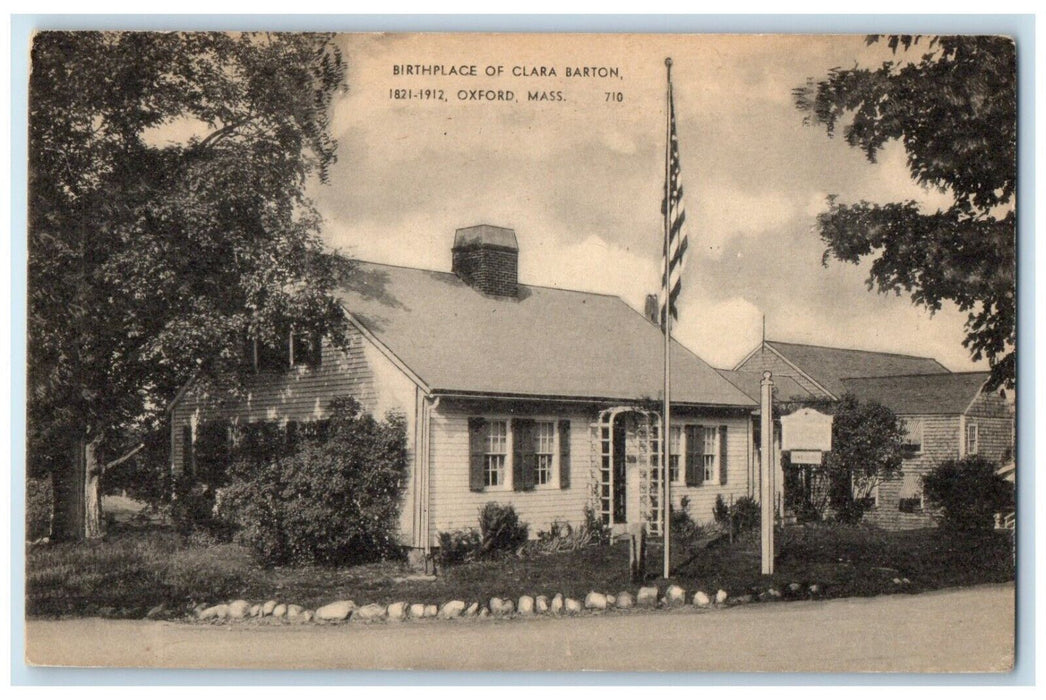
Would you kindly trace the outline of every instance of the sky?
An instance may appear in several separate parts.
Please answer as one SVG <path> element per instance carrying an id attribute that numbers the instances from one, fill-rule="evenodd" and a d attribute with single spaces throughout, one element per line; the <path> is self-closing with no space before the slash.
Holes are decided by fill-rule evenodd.
<path id="1" fill-rule="evenodd" d="M 903 296 L 878 294 L 867 288 L 868 265 L 822 264 L 823 245 L 814 226 L 829 193 L 845 202 L 914 200 L 930 211 L 950 204 L 947 194 L 921 188 L 909 178 L 902 146 L 890 144 L 873 164 L 839 137 L 830 139 L 822 128 L 805 125 L 792 100 L 792 89 L 836 66 L 875 65 L 892 57 L 885 46 L 867 47 L 861 36 L 741 35 L 365 35 L 340 36 L 347 64 L 348 89 L 334 105 L 332 128 L 340 146 L 328 183 L 310 191 L 324 219 L 323 237 L 331 247 L 363 260 L 449 271 L 454 230 L 481 223 L 514 228 L 520 246 L 520 282 L 615 294 L 642 311 L 645 295 L 659 290 L 662 240 L 661 194 L 664 180 L 666 55 L 671 58 L 690 251 L 683 276 L 674 336 L 713 366 L 730 368 L 759 343 L 764 315 L 768 339 L 932 356 L 952 370 L 986 369 L 986 363 L 973 363 L 961 344 L 966 315 L 949 305 L 932 316 Z M 404 65 L 472 67 L 478 75 L 402 75 Z M 393 98 L 396 90 L 442 90 L 443 99 Z M 513 91 L 514 100 L 468 100 L 476 90 Z M 609 77 L 566 77 L 566 68 L 608 68 Z M 530 101 L 530 90 L 562 95 L 562 102 Z"/>

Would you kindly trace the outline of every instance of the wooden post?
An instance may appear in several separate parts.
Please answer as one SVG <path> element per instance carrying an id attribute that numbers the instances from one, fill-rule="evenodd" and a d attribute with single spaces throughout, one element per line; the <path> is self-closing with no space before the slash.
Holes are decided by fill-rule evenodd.
<path id="1" fill-rule="evenodd" d="M 641 584 L 645 579 L 646 541 L 645 543 L 646 531 L 645 523 L 630 523 L 627 527 L 630 544 L 629 576 L 632 583 Z"/>
<path id="2" fill-rule="evenodd" d="M 760 418 L 761 422 L 761 454 L 760 475 L 761 497 L 761 570 L 763 575 L 773 575 L 774 563 L 774 531 L 776 490 L 774 483 L 774 466 L 772 462 L 773 428 L 772 405 L 772 394 L 773 384 L 771 371 L 764 371 L 761 386 Z"/>

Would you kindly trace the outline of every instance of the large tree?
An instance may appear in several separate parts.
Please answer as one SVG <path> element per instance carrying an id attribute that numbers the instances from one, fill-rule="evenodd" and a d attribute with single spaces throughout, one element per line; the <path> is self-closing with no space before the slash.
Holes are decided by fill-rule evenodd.
<path id="1" fill-rule="evenodd" d="M 880 291 L 909 294 L 914 303 L 936 312 L 949 300 L 968 313 L 964 343 L 975 361 L 987 357 L 992 369 L 992 385 L 1012 385 L 1015 377 L 1016 308 L 1015 303 L 1016 55 L 1012 39 L 996 36 L 887 37 L 895 58 L 877 67 L 832 68 L 824 78 L 794 89 L 795 105 L 831 136 L 841 124 L 847 144 L 861 149 L 871 162 L 889 142 L 899 141 L 905 149 L 910 176 L 920 184 L 951 195 L 954 203 L 945 210 L 925 211 L 914 201 L 843 203 L 836 195 L 829 198 L 828 209 L 817 217 L 818 230 L 827 247 L 824 257 L 856 264 L 865 259 L 873 261 L 867 285 Z M 871 36 L 869 45 L 881 39 Z"/>
<path id="2" fill-rule="evenodd" d="M 52 534 L 55 538 L 95 537 L 101 530 L 98 478 L 128 432 L 158 421 L 177 388 L 192 376 L 225 377 L 238 365 L 247 336 L 275 345 L 286 325 L 342 338 L 343 318 L 331 293 L 339 271 L 335 260 L 323 253 L 316 211 L 303 192 L 309 177 L 325 178 L 336 154 L 329 123 L 330 101 L 344 86 L 344 62 L 330 35 L 109 32 L 41 32 L 33 38 L 29 92 L 28 461 L 31 473 L 52 475 L 55 500 Z"/>

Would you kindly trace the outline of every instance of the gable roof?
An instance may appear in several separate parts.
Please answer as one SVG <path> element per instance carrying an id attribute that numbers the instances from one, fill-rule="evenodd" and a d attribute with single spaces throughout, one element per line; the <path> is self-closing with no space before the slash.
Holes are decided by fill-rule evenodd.
<path id="1" fill-rule="evenodd" d="M 934 374 L 950 374 L 949 370 L 933 358 L 899 354 L 791 343 L 767 340 L 765 344 L 838 398 L 846 391 L 842 378 Z"/>
<path id="2" fill-rule="evenodd" d="M 761 372 L 738 371 L 719 369 L 719 373 L 757 403 L 761 400 L 760 396 L 762 376 Z M 791 377 L 785 376 L 774 376 L 773 380 L 774 386 L 774 400 L 779 401 L 815 399 L 822 397 L 809 391 L 803 387 Z"/>
<path id="3" fill-rule="evenodd" d="M 338 292 L 341 301 L 350 315 L 435 392 L 630 400 L 657 398 L 663 391 L 663 336 L 656 326 L 615 296 L 520 284 L 518 298 L 495 298 L 481 294 L 450 273 L 358 261 Z M 672 403 L 750 407 L 755 403 L 684 346 L 672 342 Z"/>
<path id="4" fill-rule="evenodd" d="M 964 373 L 933 374 L 882 377 L 848 378 L 842 380 L 847 390 L 863 401 L 873 400 L 889 408 L 897 415 L 935 414 L 940 415 L 961 415 L 967 410 L 989 377 L 989 372 L 962 372 Z"/>

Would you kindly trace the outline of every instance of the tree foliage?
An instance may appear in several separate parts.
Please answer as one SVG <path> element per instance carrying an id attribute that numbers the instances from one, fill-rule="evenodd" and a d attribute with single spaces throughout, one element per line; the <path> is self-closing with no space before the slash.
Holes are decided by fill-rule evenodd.
<path id="1" fill-rule="evenodd" d="M 337 398 L 330 405 L 329 436 L 324 439 L 305 439 L 289 454 L 261 463 L 249 458 L 240 459 L 233 467 L 230 483 L 217 491 L 217 515 L 240 529 L 236 536 L 253 550 L 260 560 L 272 564 L 311 564 L 344 565 L 393 555 L 398 548 L 399 512 L 407 475 L 406 423 L 402 415 L 390 414 L 382 422 L 374 419 L 352 398 Z"/>
<path id="2" fill-rule="evenodd" d="M 948 209 L 926 212 L 915 201 L 845 204 L 834 195 L 829 198 L 828 209 L 817 217 L 818 230 L 826 246 L 824 264 L 831 258 L 855 264 L 867 258 L 872 260 L 868 288 L 910 295 L 914 303 L 937 312 L 947 300 L 968 314 L 964 344 L 976 361 L 986 357 L 992 366 L 992 385 L 1012 385 L 1015 375 L 1016 310 L 1015 306 L 1016 58 L 1014 42 L 1006 36 L 941 36 L 922 41 L 925 51 L 916 57 L 921 37 L 893 36 L 887 39 L 897 58 L 876 68 L 832 68 L 825 79 L 811 80 L 794 91 L 796 107 L 833 136 L 841 124 L 845 140 L 873 162 L 888 142 L 899 141 L 904 147 L 911 176 L 918 184 L 952 195 L 954 202 Z"/>
<path id="3" fill-rule="evenodd" d="M 34 473 L 70 471 L 69 450 L 86 440 L 105 450 L 156 422 L 177 389 L 193 375 L 219 377 L 238 365 L 247 335 L 275 345 L 288 324 L 341 338 L 342 316 L 331 291 L 341 270 L 334 259 L 324 254 L 318 233 L 318 216 L 303 190 L 309 177 L 325 178 L 337 145 L 330 135 L 329 106 L 345 79 L 342 58 L 330 35 L 112 32 L 41 32 L 34 37 L 31 56 L 29 133 L 28 410 L 30 468 Z"/>
<path id="4" fill-rule="evenodd" d="M 936 516 L 942 528 L 951 531 L 993 530 L 995 514 L 1014 509 L 1014 486 L 996 474 L 996 464 L 983 457 L 974 455 L 958 460 L 946 460 L 923 478 L 925 500 L 936 510 Z"/>
<path id="5" fill-rule="evenodd" d="M 902 464 L 906 431 L 902 423 L 890 409 L 875 402 L 861 402 L 851 395 L 844 395 L 840 401 L 833 419 L 832 432 L 832 449 L 823 461 L 831 481 L 831 502 L 840 520 L 858 521 L 863 513 L 863 505 L 879 483 L 897 474 Z"/>

